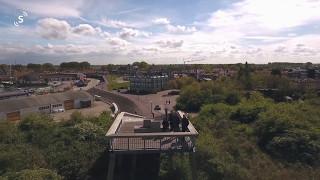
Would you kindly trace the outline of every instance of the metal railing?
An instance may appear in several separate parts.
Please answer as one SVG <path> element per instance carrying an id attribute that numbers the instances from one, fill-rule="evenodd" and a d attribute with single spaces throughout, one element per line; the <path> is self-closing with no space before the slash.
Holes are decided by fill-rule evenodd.
<path id="1" fill-rule="evenodd" d="M 120 134 L 122 135 L 115 135 L 109 138 L 109 151 L 116 152 L 164 152 L 168 151 L 168 152 L 172 151 L 193 152 L 195 149 L 195 135 L 191 135 L 187 131 L 186 133 L 180 132 L 170 132 L 166 133 L 147 133 L 126 135 Z"/>
<path id="2" fill-rule="evenodd" d="M 135 152 L 141 152 L 145 153 L 150 152 L 168 152 L 172 151 L 191 152 L 195 151 L 195 140 L 198 135 L 198 133 L 190 121 L 187 132 L 163 132 L 141 133 L 119 133 L 119 129 L 121 126 L 124 117 L 137 118 L 144 118 L 141 116 L 124 112 L 121 112 L 116 118 L 111 126 L 108 131 L 106 135 L 108 139 L 108 150 L 112 152 L 122 152 L 126 153 Z"/>

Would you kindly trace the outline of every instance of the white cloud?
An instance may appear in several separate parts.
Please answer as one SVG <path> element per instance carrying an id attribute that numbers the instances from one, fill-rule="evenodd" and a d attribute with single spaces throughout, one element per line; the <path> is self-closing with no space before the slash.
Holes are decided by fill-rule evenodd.
<path id="1" fill-rule="evenodd" d="M 154 19 L 152 22 L 157 25 L 166 25 L 170 24 L 170 21 L 166 18 L 156 18 L 158 19 Z"/>
<path id="2" fill-rule="evenodd" d="M 78 38 L 82 36 L 87 36 L 98 37 L 106 38 L 111 36 L 112 35 L 108 32 L 104 31 L 99 27 L 94 27 L 89 24 L 80 24 L 76 26 L 72 27 L 67 21 L 55 19 L 53 18 L 46 18 L 38 21 L 37 30 L 38 34 L 42 37 L 46 39 L 59 39 L 63 40 L 67 39 L 71 37 Z"/>
<path id="3" fill-rule="evenodd" d="M 223 28 L 227 29 L 230 28 L 234 30 L 241 31 L 245 33 L 257 34 L 275 32 L 281 31 L 286 29 L 295 27 L 303 25 L 320 20 L 320 15 L 319 11 L 320 5 L 320 1 L 314 0 L 292 0 L 288 1 L 268 0 L 269 1 L 261 0 L 245 0 L 234 4 L 229 8 L 223 10 L 219 10 L 213 13 L 211 17 L 208 22 L 209 25 L 215 28 Z"/>
<path id="4" fill-rule="evenodd" d="M 129 38 L 138 36 L 139 32 L 139 31 L 134 29 L 128 28 L 123 28 L 121 32 L 120 31 L 119 36 L 123 39 L 127 39 Z"/>
<path id="5" fill-rule="evenodd" d="M 0 0 L 0 2 L 1 2 L 11 7 L 13 7 L 17 9 L 22 9 L 30 13 L 45 17 L 79 17 L 81 13 L 80 10 L 83 6 L 85 2 L 84 0 L 67 0 L 69 1 L 61 0 L 44 1 L 40 0 L 29 0 L 25 1 L 17 0 Z"/>
<path id="6" fill-rule="evenodd" d="M 170 33 L 192 33 L 197 31 L 197 30 L 194 26 L 190 27 L 183 26 L 179 25 L 176 26 L 172 25 L 167 25 L 167 28 Z"/>
<path id="7" fill-rule="evenodd" d="M 121 32 L 118 33 L 119 37 L 123 39 L 129 39 L 135 37 L 149 37 L 152 33 L 147 32 L 138 30 L 137 29 L 127 28 L 123 28 Z"/>
<path id="8" fill-rule="evenodd" d="M 99 20 L 99 24 L 107 27 L 116 28 L 129 28 L 132 26 L 128 24 L 127 23 L 122 21 L 109 19 L 105 18 L 102 18 L 100 22 Z"/>
<path id="9" fill-rule="evenodd" d="M 287 52 L 286 51 L 286 47 L 282 45 L 278 46 L 274 51 L 274 52 L 279 53 Z"/>
<path id="10" fill-rule="evenodd" d="M 155 47 L 144 47 L 146 48 L 142 48 L 142 50 L 152 52 L 156 52 L 160 51 L 160 49 Z"/>
<path id="11" fill-rule="evenodd" d="M 70 32 L 71 27 L 68 22 L 62 20 L 58 20 L 53 18 L 46 18 L 38 21 L 38 31 L 43 38 L 50 39 L 66 39 L 68 36 Z"/>
<path id="12" fill-rule="evenodd" d="M 101 32 L 101 29 L 99 28 L 96 29 L 91 26 L 92 25 L 86 24 L 79 24 L 79 25 L 73 28 L 72 29 L 73 33 L 83 35 L 94 35 L 98 32 L 102 33 Z"/>
<path id="13" fill-rule="evenodd" d="M 127 41 L 120 38 L 115 37 L 111 37 L 106 39 L 109 44 L 113 46 L 117 46 L 124 47 L 128 45 L 129 43 Z"/>
<path id="14" fill-rule="evenodd" d="M 224 63 L 243 62 L 245 57 L 252 62 L 289 61 L 300 62 L 311 55 L 314 62 L 319 62 L 320 52 L 320 34 L 314 34 L 302 35 L 312 32 L 316 33 L 316 28 L 312 29 L 320 19 L 318 11 L 320 4 L 319 0 L 297 0 L 287 1 L 271 0 L 267 1 L 261 0 L 241 0 L 211 14 L 209 18 L 202 16 L 203 19 L 197 18 L 198 23 L 174 24 L 167 18 L 150 19 L 153 15 L 148 16 L 135 13 L 124 21 L 123 19 L 109 19 L 105 18 L 99 21 L 94 19 L 90 20 L 82 19 L 86 24 L 76 24 L 73 18 L 68 19 L 69 23 L 61 18 L 57 19 L 49 18 L 38 20 L 38 34 L 33 33 L 34 29 L 28 31 L 24 30 L 33 28 L 28 25 L 15 28 L 9 31 L 4 28 L 0 28 L 0 34 L 5 34 L 4 41 L 24 37 L 21 46 L 1 48 L 7 54 L 18 51 L 26 52 L 39 53 L 43 52 L 53 54 L 110 53 L 114 58 L 119 57 L 129 61 L 131 55 L 158 62 L 165 63 L 178 58 L 191 56 L 195 58 L 205 57 L 205 60 L 200 63 Z M 45 8 L 40 12 L 39 7 L 43 6 L 44 2 L 35 3 L 30 13 L 49 15 L 45 17 L 78 17 L 83 4 L 75 1 L 66 1 L 65 6 L 68 10 L 58 10 L 60 0 L 54 0 L 47 3 L 53 7 L 52 11 Z M 27 45 L 23 45 L 23 43 L 34 39 L 38 41 L 39 34 L 44 38 L 48 39 L 46 43 L 53 39 L 61 39 L 65 41 L 56 41 L 50 45 L 36 48 L 37 52 Z M 19 0 L 12 0 L 13 4 L 7 0 L 0 0 L 0 2 L 5 1 L 7 5 L 17 4 Z M 122 13 L 131 13 L 130 9 Z M 110 32 L 103 31 L 112 28 Z M 36 0 L 31 0 L 27 2 L 36 2 Z M 303 30 L 307 28 L 311 28 L 307 31 Z M 95 27 L 94 24 L 103 28 Z M 174 17 L 178 19 L 182 17 Z"/>
<path id="15" fill-rule="evenodd" d="M 180 41 L 176 40 L 159 40 L 161 41 L 157 41 L 156 44 L 158 44 L 160 47 L 165 48 L 177 48 L 182 46 L 184 42 L 183 40 L 178 40 Z"/>

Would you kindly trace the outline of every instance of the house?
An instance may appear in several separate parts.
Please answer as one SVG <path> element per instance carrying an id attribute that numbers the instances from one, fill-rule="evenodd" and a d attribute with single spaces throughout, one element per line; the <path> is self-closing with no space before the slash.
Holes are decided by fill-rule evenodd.
<path id="1" fill-rule="evenodd" d="M 81 73 L 43 73 L 39 75 L 40 80 L 47 81 L 45 82 L 56 81 L 66 81 L 81 80 L 85 80 L 86 76 L 85 74 Z"/>
<path id="2" fill-rule="evenodd" d="M 46 80 L 45 82 L 44 80 L 39 78 L 39 74 L 35 73 L 28 73 L 30 74 L 26 74 L 20 77 L 19 76 L 18 82 L 19 84 L 26 85 L 42 85 L 46 84 Z"/>
<path id="3" fill-rule="evenodd" d="M 55 112 L 68 110 L 73 109 L 78 109 L 88 107 L 90 107 L 93 101 L 93 97 L 88 93 L 84 91 L 68 91 L 68 92 L 53 94 L 16 98 L 12 99 L 0 100 L 0 120 L 16 121 L 22 119 L 29 114 L 34 113 L 51 113 Z"/>
<path id="4" fill-rule="evenodd" d="M 84 80 L 86 79 L 86 75 L 82 73 L 39 73 L 41 74 L 35 73 L 29 73 L 19 77 L 18 82 L 19 84 L 28 85 L 41 85 L 46 84 L 49 82 L 54 82 L 69 81 L 80 80 Z"/>
<path id="5" fill-rule="evenodd" d="M 304 79 L 308 78 L 308 71 L 306 69 L 296 68 L 294 69 L 289 69 L 287 73 L 287 74 L 289 78 Z"/>

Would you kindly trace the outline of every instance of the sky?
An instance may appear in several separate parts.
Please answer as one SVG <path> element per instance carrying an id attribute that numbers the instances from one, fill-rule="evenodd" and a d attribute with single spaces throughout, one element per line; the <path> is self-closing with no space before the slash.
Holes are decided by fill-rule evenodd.
<path id="1" fill-rule="evenodd" d="M 48 1 L 40 0 L 0 0 L 0 63 L 15 64 L 40 63 L 49 62 L 55 64 L 67 61 L 87 61 L 93 64 L 127 64 L 137 61 L 144 61 L 154 64 L 181 64 L 185 61 L 194 61 L 186 63 L 204 63 L 217 64 L 242 63 L 246 62 L 259 64 L 273 62 L 305 62 L 320 63 L 320 0 L 163 0 L 159 1 L 143 0 L 52 0 Z"/>

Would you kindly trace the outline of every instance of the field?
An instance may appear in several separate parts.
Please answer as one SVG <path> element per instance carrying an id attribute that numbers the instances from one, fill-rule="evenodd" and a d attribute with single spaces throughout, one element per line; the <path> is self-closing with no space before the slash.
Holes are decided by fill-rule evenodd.
<path id="1" fill-rule="evenodd" d="M 121 77 L 114 75 L 108 75 L 107 78 L 108 82 L 107 87 L 108 90 L 113 90 L 124 89 L 128 89 L 129 85 L 129 82 L 127 81 L 123 81 L 122 77 Z"/>

